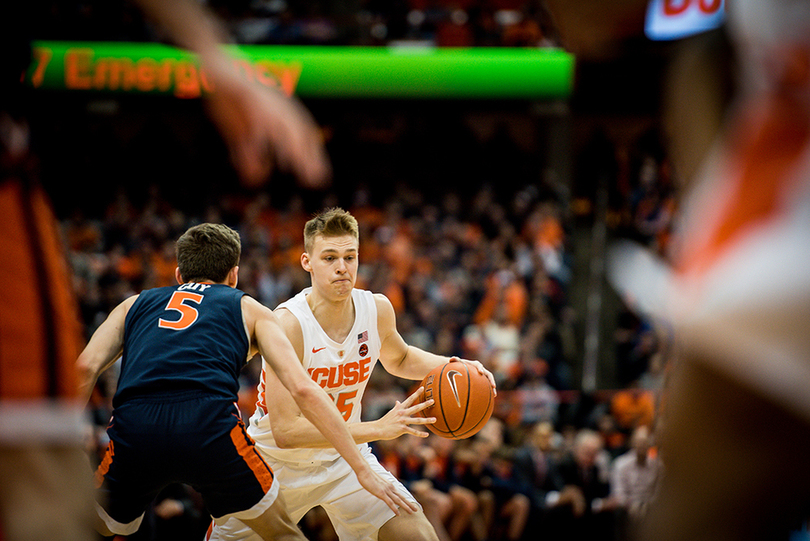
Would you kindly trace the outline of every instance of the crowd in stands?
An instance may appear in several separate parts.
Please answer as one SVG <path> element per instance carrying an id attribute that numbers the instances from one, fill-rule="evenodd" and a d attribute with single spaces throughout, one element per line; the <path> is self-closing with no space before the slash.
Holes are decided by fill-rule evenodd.
<path id="1" fill-rule="evenodd" d="M 494 374 L 500 389 L 493 420 L 475 437 L 457 442 L 432 436 L 425 440 L 408 436 L 373 446 L 384 464 L 402 478 L 423 504 L 443 540 L 529 539 L 542 532 L 543 538 L 569 538 L 575 531 L 589 539 L 619 539 L 648 503 L 661 467 L 651 440 L 658 408 L 662 353 L 652 339 L 637 377 L 625 388 L 584 396 L 573 379 L 578 352 L 575 312 L 568 301 L 572 275 L 569 210 L 551 192 L 529 185 L 507 197 L 485 184 L 471 195 L 449 191 L 437 201 L 427 201 L 419 190 L 401 185 L 383 205 L 374 205 L 366 188 L 358 188 L 346 203 L 328 195 L 321 206 L 341 203 L 358 218 L 361 228 L 359 287 L 386 294 L 396 309 L 398 328 L 407 342 L 437 353 L 481 360 Z M 144 204 L 136 206 L 123 190 L 93 219 L 77 212 L 62 221 L 88 336 L 120 300 L 143 289 L 174 283 L 174 241 L 188 226 L 201 221 L 224 222 L 239 230 L 243 240 L 239 287 L 272 308 L 308 285 L 308 276 L 299 265 L 303 225 L 313 211 L 296 195 L 278 206 L 265 194 L 230 193 L 198 215 L 170 204 L 154 186 Z M 169 524 L 185 524 L 182 531 L 198 532 L 208 521 L 189 487 L 174 487 L 153 507 L 145 530 L 132 539 L 163 539 L 156 533 Z M 413 390 L 416 382 L 398 380 L 379 367 L 372 375 L 363 408 L 364 419 L 378 419 Z M 102 448 L 117 371 L 109 370 L 98 385 L 92 403 L 94 427 L 87 444 L 92 455 Z M 240 406 L 246 419 L 254 409 L 259 362 L 251 362 L 243 373 Z M 324 540 L 334 535 L 322 512 L 309 514 L 301 525 L 313 539 Z M 628 323 L 621 330 L 630 353 L 644 348 L 646 327 Z"/>
<path id="2" fill-rule="evenodd" d="M 209 0 L 205 3 L 226 22 L 233 42 L 243 44 L 327 45 L 411 45 L 448 47 L 491 46 L 522 47 L 548 47 L 557 45 L 556 36 L 543 0 L 410 0 L 388 1 L 363 0 L 352 3 L 323 1 L 293 2 L 285 0 Z M 53 0 L 45 2 L 49 13 L 38 30 L 40 39 L 135 41 L 161 40 L 162 36 L 145 22 L 135 7 L 124 0 L 92 0 L 72 1 Z"/>

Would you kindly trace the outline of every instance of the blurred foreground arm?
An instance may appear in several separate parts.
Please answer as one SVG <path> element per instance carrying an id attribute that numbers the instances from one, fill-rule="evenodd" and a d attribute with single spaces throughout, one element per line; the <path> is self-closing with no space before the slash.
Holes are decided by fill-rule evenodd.
<path id="1" fill-rule="evenodd" d="M 178 45 L 197 54 L 214 89 L 206 98 L 208 114 L 219 130 L 229 150 L 232 162 L 244 183 L 249 186 L 256 186 L 267 180 L 274 164 L 280 169 L 294 173 L 303 185 L 310 187 L 322 186 L 328 181 L 331 172 L 320 132 L 308 111 L 298 100 L 286 96 L 280 90 L 263 87 L 244 78 L 233 63 L 233 59 L 223 52 L 221 44 L 227 40 L 215 19 L 200 5 L 192 0 L 134 0 L 148 17 L 161 26 Z"/>

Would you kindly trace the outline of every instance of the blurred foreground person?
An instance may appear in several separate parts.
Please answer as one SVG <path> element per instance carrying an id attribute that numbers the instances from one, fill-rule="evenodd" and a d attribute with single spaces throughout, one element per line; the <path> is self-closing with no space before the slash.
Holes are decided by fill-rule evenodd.
<path id="1" fill-rule="evenodd" d="M 9 285 L 0 296 L 0 511 L 0 537 L 7 541 L 68 541 L 92 539 L 92 504 L 82 444 L 82 405 L 78 398 L 73 363 L 84 344 L 69 272 L 48 196 L 37 180 L 36 159 L 29 147 L 30 136 L 27 118 L 30 90 L 21 83 L 30 63 L 32 31 L 41 6 L 35 2 L 5 2 L 0 17 L 0 181 L 0 272 Z M 233 164 L 245 183 L 252 186 L 266 180 L 272 167 L 291 169 L 305 186 L 321 185 L 330 175 L 318 128 L 301 105 L 277 91 L 262 88 L 242 78 L 219 46 L 222 37 L 215 21 L 195 2 L 188 0 L 138 0 L 139 5 L 179 45 L 197 53 L 216 92 L 206 97 L 207 108 L 231 153 Z"/>
<path id="2" fill-rule="evenodd" d="M 728 31 L 739 67 L 731 104 L 727 110 L 718 86 L 712 84 L 727 66 L 707 48 L 693 58 L 692 69 L 677 71 L 666 87 L 671 151 L 683 182 L 682 205 L 672 261 L 674 270 L 637 249 L 617 253 L 613 275 L 618 288 L 637 300 L 639 308 L 671 325 L 679 354 L 667 388 L 660 445 L 664 471 L 659 498 L 651 504 L 641 537 L 655 541 L 784 539 L 809 515 L 810 500 L 810 352 L 810 82 L 810 0 L 755 1 L 739 0 L 727 4 Z M 594 43 L 618 42 L 635 32 L 633 21 L 643 21 L 646 2 L 627 0 L 605 6 L 589 0 L 573 3 L 551 0 L 564 23 L 589 21 L 597 31 L 563 23 L 562 32 L 576 48 L 594 50 Z M 662 2 L 671 8 L 709 6 L 706 2 Z"/>
<path id="3" fill-rule="evenodd" d="M 810 511 L 810 360 L 810 137 L 810 0 L 790 0 L 767 2 L 744 0 L 728 5 L 731 35 L 741 69 L 738 91 L 719 140 L 686 197 L 681 220 L 679 248 L 674 255 L 676 269 L 665 297 L 668 318 L 673 324 L 681 358 L 669 387 L 661 451 L 665 469 L 659 502 L 652 507 L 645 538 L 660 540 L 728 540 L 785 539 Z"/>

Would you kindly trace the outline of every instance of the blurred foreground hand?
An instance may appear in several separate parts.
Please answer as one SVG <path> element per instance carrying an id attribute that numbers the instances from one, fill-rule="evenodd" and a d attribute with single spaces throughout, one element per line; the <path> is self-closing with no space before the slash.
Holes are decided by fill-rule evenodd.
<path id="1" fill-rule="evenodd" d="M 280 90 L 264 87 L 243 77 L 228 54 L 221 47 L 229 40 L 218 19 L 195 0 L 134 0 L 148 18 L 157 24 L 177 45 L 197 54 L 215 91 L 205 97 L 209 118 L 215 123 L 229 151 L 231 160 L 243 183 L 248 186 L 257 186 L 265 182 L 274 168 L 294 174 L 305 187 L 314 188 L 326 185 L 331 176 L 331 170 L 319 129 L 308 111 L 297 99 L 284 95 Z"/>
<path id="2" fill-rule="evenodd" d="M 313 188 L 324 186 L 330 180 L 331 170 L 320 131 L 311 115 L 296 98 L 287 96 L 277 89 L 262 86 L 241 76 L 229 58 L 224 57 L 206 61 L 205 67 L 215 91 L 205 97 L 208 115 L 216 125 L 229 150 L 231 160 L 244 184 L 248 186 L 256 186 L 267 180 L 274 168 L 294 174 L 303 186 Z"/>

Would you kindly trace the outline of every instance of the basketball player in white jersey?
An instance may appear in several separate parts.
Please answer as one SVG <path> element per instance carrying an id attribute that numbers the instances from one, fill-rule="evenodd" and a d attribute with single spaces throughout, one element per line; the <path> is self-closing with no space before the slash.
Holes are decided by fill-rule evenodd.
<path id="1" fill-rule="evenodd" d="M 439 356 L 406 344 L 396 328 L 396 316 L 392 305 L 385 296 L 354 288 L 358 266 L 359 233 L 356 219 L 343 209 L 335 208 L 321 213 L 306 224 L 304 233 L 305 251 L 301 257 L 302 267 L 311 274 L 312 286 L 278 307 L 275 313 L 306 370 L 334 399 L 362 452 L 374 470 L 386 479 L 397 482 L 393 475 L 381 466 L 367 444 L 372 441 L 392 439 L 404 434 L 427 435 L 413 426 L 436 421 L 414 416 L 428 404 L 415 404 L 416 394 L 395 406 L 385 417 L 373 422 L 361 422 L 360 404 L 370 375 L 378 358 L 389 374 L 419 381 L 433 368 L 448 362 L 467 362 L 487 376 L 495 388 L 494 377 L 479 362 Z M 280 482 L 280 491 L 292 520 L 297 521 L 318 504 L 324 508 L 342 541 L 376 540 L 437 541 L 437 535 L 423 512 L 395 514 L 358 485 L 346 463 L 300 412 L 271 370 L 263 370 L 258 403 L 248 431 Z M 258 540 L 258 536 L 235 518 L 222 526 L 215 526 L 210 534 L 212 540 Z M 398 486 L 409 500 L 416 502 L 403 486 Z"/>

